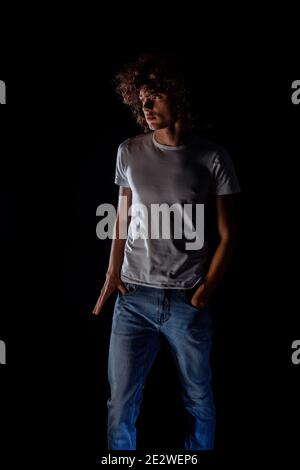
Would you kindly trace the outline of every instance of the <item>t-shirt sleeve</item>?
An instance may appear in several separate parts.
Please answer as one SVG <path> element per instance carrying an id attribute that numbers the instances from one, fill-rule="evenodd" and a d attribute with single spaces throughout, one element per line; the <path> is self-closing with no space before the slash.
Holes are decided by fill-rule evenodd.
<path id="1" fill-rule="evenodd" d="M 118 148 L 116 163 L 115 176 L 115 184 L 125 187 L 130 187 L 130 185 L 128 181 L 126 171 L 127 173 L 127 154 L 126 149 L 125 149 L 123 144 L 121 144 Z"/>
<path id="2" fill-rule="evenodd" d="M 211 185 L 210 190 L 211 193 L 217 195 L 223 195 L 237 193 L 241 192 L 240 186 L 234 165 L 230 156 L 225 149 L 220 149 L 216 154 L 213 162 L 212 175 L 213 176 Z"/>

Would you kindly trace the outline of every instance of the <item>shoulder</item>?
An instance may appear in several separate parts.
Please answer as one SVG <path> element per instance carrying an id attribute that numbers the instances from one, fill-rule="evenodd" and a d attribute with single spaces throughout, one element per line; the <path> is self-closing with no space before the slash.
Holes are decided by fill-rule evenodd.
<path id="1" fill-rule="evenodd" d="M 226 149 L 221 145 L 215 142 L 197 135 L 194 140 L 195 150 L 196 154 L 200 155 L 202 161 L 204 161 L 208 166 L 213 167 L 217 162 L 221 160 L 230 158 Z"/>
<path id="2" fill-rule="evenodd" d="M 226 152 L 226 149 L 221 145 L 213 141 L 198 135 L 195 138 L 195 142 L 197 146 L 198 146 L 204 151 L 212 155 L 218 154 L 221 153 Z"/>
<path id="3" fill-rule="evenodd" d="M 122 151 L 132 152 L 136 150 L 139 150 L 144 147 L 148 145 L 151 141 L 151 133 L 146 133 L 148 134 L 143 133 L 145 134 L 140 134 L 133 137 L 131 137 L 122 142 L 119 146 L 119 150 Z"/>

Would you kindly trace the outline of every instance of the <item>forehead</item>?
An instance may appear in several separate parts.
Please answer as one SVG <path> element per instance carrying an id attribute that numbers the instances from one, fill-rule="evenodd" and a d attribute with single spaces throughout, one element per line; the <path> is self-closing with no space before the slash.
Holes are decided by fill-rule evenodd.
<path id="1" fill-rule="evenodd" d="M 149 87 L 150 86 L 142 86 L 139 91 L 139 97 L 142 98 L 146 97 L 150 95 L 155 91 L 154 89 Z"/>
<path id="2" fill-rule="evenodd" d="M 141 99 L 146 98 L 155 93 L 159 93 L 163 95 L 165 95 L 165 93 L 161 91 L 160 90 L 153 87 L 150 87 L 146 85 L 140 88 L 139 94 L 139 98 Z"/>

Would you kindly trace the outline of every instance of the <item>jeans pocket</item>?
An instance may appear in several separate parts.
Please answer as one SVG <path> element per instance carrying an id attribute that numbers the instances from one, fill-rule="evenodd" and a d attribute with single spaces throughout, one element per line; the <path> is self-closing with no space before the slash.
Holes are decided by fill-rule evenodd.
<path id="1" fill-rule="evenodd" d="M 123 283 L 127 289 L 128 292 L 124 293 L 126 294 L 120 294 L 120 297 L 127 297 L 133 294 L 137 289 L 137 285 L 132 283 L 124 282 L 123 280 Z"/>
<path id="2" fill-rule="evenodd" d="M 191 303 L 191 299 L 194 293 L 194 289 L 181 289 L 180 291 L 182 298 L 185 303 L 185 304 L 194 309 L 199 311 L 200 310 L 204 308 L 202 307 L 196 307 Z"/>

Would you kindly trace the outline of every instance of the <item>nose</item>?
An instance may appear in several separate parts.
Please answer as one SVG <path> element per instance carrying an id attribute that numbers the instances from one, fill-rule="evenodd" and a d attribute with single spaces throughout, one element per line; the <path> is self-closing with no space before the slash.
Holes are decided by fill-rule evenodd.
<path id="1" fill-rule="evenodd" d="M 153 101 L 151 99 L 147 99 L 144 103 L 143 105 L 143 109 L 146 110 L 146 109 L 151 110 L 153 109 Z"/>

